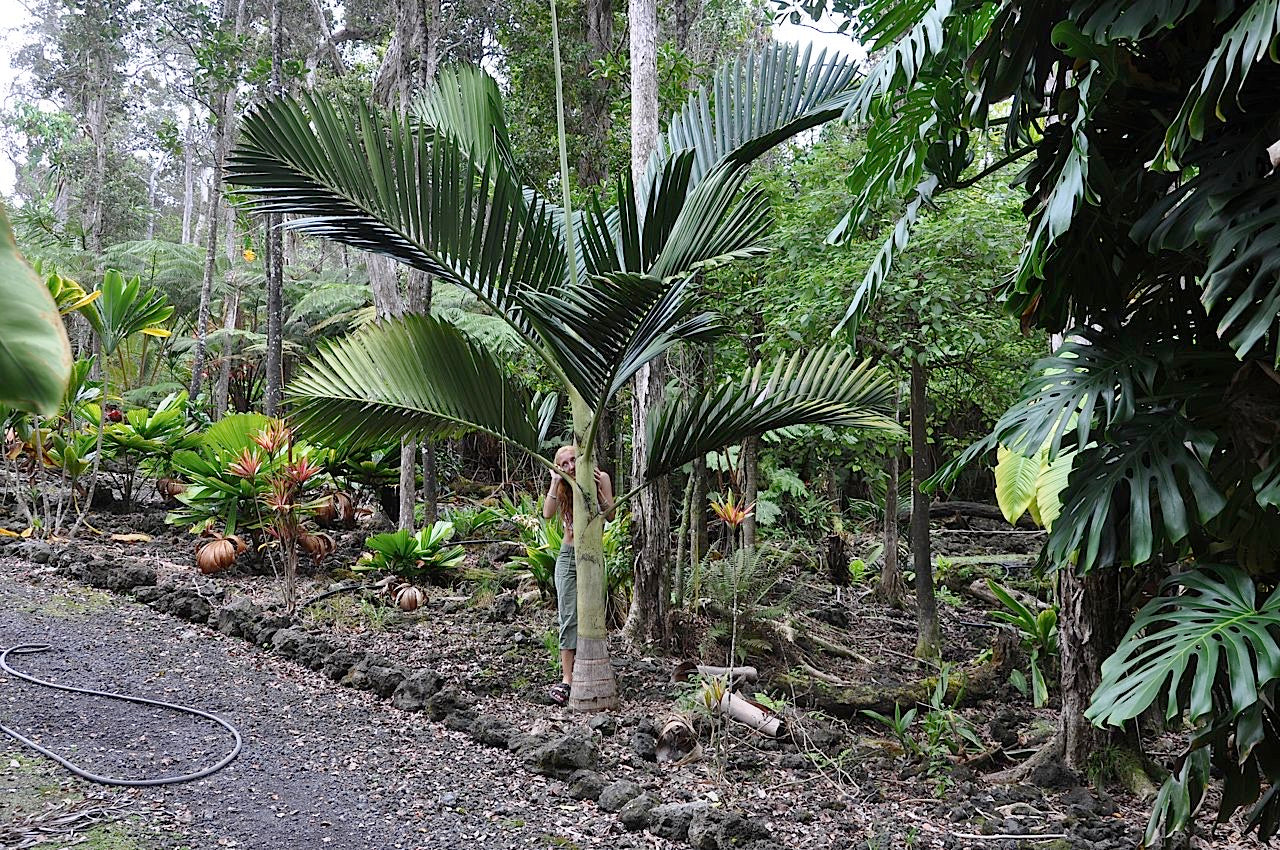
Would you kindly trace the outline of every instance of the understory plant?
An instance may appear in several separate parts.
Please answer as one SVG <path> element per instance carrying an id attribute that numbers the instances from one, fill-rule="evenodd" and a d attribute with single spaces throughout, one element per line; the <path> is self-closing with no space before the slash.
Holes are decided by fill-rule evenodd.
<path id="1" fill-rule="evenodd" d="M 1034 707 L 1039 708 L 1047 703 L 1050 678 L 1046 676 L 1046 668 L 1052 673 L 1052 663 L 1058 652 L 1057 609 L 1051 606 L 1035 613 L 994 580 L 988 578 L 988 587 L 1004 607 L 1004 611 L 993 611 L 992 616 L 1015 627 L 1018 631 L 1022 645 L 1029 655 L 1030 687 Z M 1011 681 L 1021 692 L 1027 693 L 1027 683 L 1020 671 L 1015 670 Z"/>
<path id="2" fill-rule="evenodd" d="M 429 527 L 422 528 L 416 534 L 406 529 L 370 536 L 365 543 L 370 552 L 365 553 L 353 568 L 356 572 L 379 572 L 389 574 L 407 582 L 426 581 L 437 586 L 448 586 L 454 583 L 465 560 L 465 550 L 461 545 L 448 546 L 455 533 L 453 523 L 441 520 Z"/>
<path id="3" fill-rule="evenodd" d="M 513 558 L 510 563 L 522 578 L 528 578 L 533 581 L 543 601 L 554 599 L 556 595 L 554 576 L 555 561 L 561 548 L 563 535 L 562 526 L 558 518 L 546 519 L 539 517 L 537 521 L 528 531 L 525 540 L 525 554 Z"/>

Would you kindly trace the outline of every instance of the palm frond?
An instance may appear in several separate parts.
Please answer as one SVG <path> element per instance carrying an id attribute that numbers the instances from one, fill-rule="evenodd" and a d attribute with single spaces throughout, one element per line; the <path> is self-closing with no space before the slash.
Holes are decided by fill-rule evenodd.
<path id="1" fill-rule="evenodd" d="M 512 173 L 516 172 L 502 97 L 496 80 L 480 68 L 470 65 L 452 65 L 439 70 L 429 89 L 416 100 L 413 106 L 414 113 L 421 122 L 439 133 L 448 134 L 461 143 L 472 162 L 485 163 L 495 156 Z"/>
<path id="2" fill-rule="evenodd" d="M 689 296 L 690 278 L 667 282 L 640 275 L 617 273 L 588 279 L 575 288 L 567 287 L 551 294 L 533 293 L 524 296 L 527 317 L 543 336 L 547 349 L 573 385 L 593 409 L 625 385 L 641 366 L 682 340 L 707 340 L 721 329 L 718 322 L 709 314 L 693 314 L 693 304 Z"/>
<path id="3" fill-rule="evenodd" d="M 813 56 L 812 45 L 773 43 L 721 67 L 710 81 L 690 96 L 684 107 L 669 122 L 650 161 L 644 185 L 637 188 L 639 204 L 646 204 L 668 160 L 679 151 L 691 150 L 695 153 L 690 172 L 691 185 L 696 185 L 724 161 L 743 166 L 786 139 L 840 116 L 859 74 L 855 61 L 843 56 L 829 57 L 824 50 Z"/>
<path id="4" fill-rule="evenodd" d="M 174 308 L 155 287 L 142 288 L 140 278 L 134 277 L 127 280 L 118 270 L 108 269 L 99 288 L 101 296 L 79 309 L 97 335 L 103 354 L 111 354 L 128 338 L 140 333 L 168 337 L 169 331 L 162 326 L 174 314 Z"/>
<path id="5" fill-rule="evenodd" d="M 767 373 L 762 363 L 749 370 L 740 382 L 726 384 L 698 400 L 669 402 L 655 410 L 647 425 L 650 450 L 645 476 L 651 480 L 708 453 L 751 436 L 794 425 L 819 425 L 899 430 L 895 417 L 893 381 L 866 361 L 858 362 L 848 350 L 826 347 L 806 354 L 783 355 Z"/>
<path id="6" fill-rule="evenodd" d="M 428 316 L 413 315 L 364 327 L 344 339 L 323 345 L 289 387 L 294 421 L 302 434 L 322 442 L 380 445 L 404 436 L 446 437 L 469 431 L 484 431 L 537 455 L 540 447 L 538 413 L 528 392 L 511 380 L 495 357 L 452 326 Z"/>
<path id="7" fill-rule="evenodd" d="M 881 17 L 866 32 L 867 40 L 874 39 L 874 50 L 893 45 L 866 77 L 846 106 L 842 116 L 848 121 L 866 122 L 876 101 L 895 89 L 910 89 L 929 59 L 944 49 L 945 24 L 955 8 L 953 0 L 914 0 L 899 5 L 894 14 Z"/>
<path id="8" fill-rule="evenodd" d="M 245 120 L 243 138 L 228 164 L 228 181 L 241 186 L 255 210 L 301 216 L 286 222 L 285 226 L 386 255 L 475 293 L 527 337 L 531 335 L 515 304 L 516 290 L 544 291 L 562 282 L 566 258 L 549 209 L 540 199 L 527 202 L 524 189 L 496 158 L 477 168 L 457 138 L 430 132 L 426 126 L 393 113 L 386 118 L 364 105 L 342 106 L 308 95 L 267 103 Z"/>

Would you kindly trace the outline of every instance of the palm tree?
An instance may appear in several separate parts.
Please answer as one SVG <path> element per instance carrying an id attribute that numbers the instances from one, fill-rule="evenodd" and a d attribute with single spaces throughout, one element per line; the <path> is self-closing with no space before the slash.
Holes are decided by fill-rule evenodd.
<path id="1" fill-rule="evenodd" d="M 555 207 L 515 174 L 500 95 L 495 81 L 475 68 L 447 69 L 411 115 L 381 114 L 362 104 L 348 108 L 311 96 L 270 102 L 248 118 L 228 172 L 259 210 L 295 215 L 286 225 L 380 253 L 468 290 L 507 322 L 562 386 L 570 402 L 578 458 L 573 489 L 580 623 L 571 706 L 582 711 L 615 706 L 617 693 L 607 654 L 601 517 L 594 484 L 596 433 L 605 404 L 648 362 L 679 342 L 712 338 L 721 327 L 714 315 L 694 309 L 695 272 L 763 253 L 771 216 L 763 193 L 744 187 L 752 160 L 777 143 L 839 115 L 856 74 L 852 65 L 790 46 L 772 45 L 726 68 L 671 121 L 639 186 L 625 174 L 611 206 L 596 197 L 581 214 Z M 543 450 L 557 399 L 532 397 L 494 355 L 453 326 L 426 315 L 368 326 L 325 348 L 303 369 L 289 391 L 297 426 L 317 439 L 365 442 L 482 430 L 521 448 L 551 468 Z M 775 428 L 807 423 L 874 428 L 893 428 L 891 384 L 842 349 L 826 349 L 785 357 L 701 398 L 669 399 L 650 417 L 647 483 L 714 449 Z"/>

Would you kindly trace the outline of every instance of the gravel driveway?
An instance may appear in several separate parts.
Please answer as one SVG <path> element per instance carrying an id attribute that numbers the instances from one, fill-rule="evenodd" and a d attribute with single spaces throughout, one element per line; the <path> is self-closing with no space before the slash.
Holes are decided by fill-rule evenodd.
<path id="1" fill-rule="evenodd" d="M 139 806 L 166 811 L 165 847 L 323 848 L 507 848 L 670 847 L 670 843 L 649 835 L 626 833 L 613 817 L 564 795 L 561 783 L 523 772 L 510 752 L 478 747 L 468 738 L 416 715 L 402 714 L 368 695 L 332 685 L 319 676 L 261 653 L 243 642 L 154 613 L 146 607 L 89 591 L 16 559 L 0 559 L 0 647 L 24 643 L 51 643 L 56 651 L 14 660 L 15 667 L 55 681 L 185 703 L 220 715 L 239 728 L 246 744 L 238 761 L 203 781 L 137 792 Z M 0 677 L 0 723 L 16 728 L 95 772 L 124 778 L 189 771 L 217 760 L 231 744 L 223 729 L 195 718 L 124 703 L 53 691 Z M 12 751 L 18 746 L 4 738 L 0 744 Z"/>

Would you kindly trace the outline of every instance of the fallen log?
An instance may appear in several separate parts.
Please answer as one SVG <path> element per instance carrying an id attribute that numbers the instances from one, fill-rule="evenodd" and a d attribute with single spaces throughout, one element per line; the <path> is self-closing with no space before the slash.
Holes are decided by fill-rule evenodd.
<path id="1" fill-rule="evenodd" d="M 771 684 L 792 693 L 794 702 L 800 708 L 820 710 L 840 719 L 856 719 L 862 711 L 868 709 L 892 716 L 896 704 L 905 709 L 918 705 L 928 705 L 938 680 L 934 674 L 915 681 L 888 685 L 872 682 L 842 681 L 834 682 L 825 676 L 814 676 L 801 668 L 779 674 Z M 994 696 L 1007 683 L 1013 661 L 1012 653 L 1014 638 L 1002 631 L 998 636 L 990 658 L 981 664 L 967 664 L 953 668 L 949 675 L 946 701 L 949 706 L 971 704 Z"/>
<path id="2" fill-rule="evenodd" d="M 744 666 L 728 667 L 696 664 L 695 662 L 685 661 L 677 665 L 672 674 L 671 681 L 676 682 L 686 682 L 696 674 L 710 678 L 722 678 L 735 684 L 746 683 L 755 683 L 759 678 L 758 670 L 753 666 Z"/>

